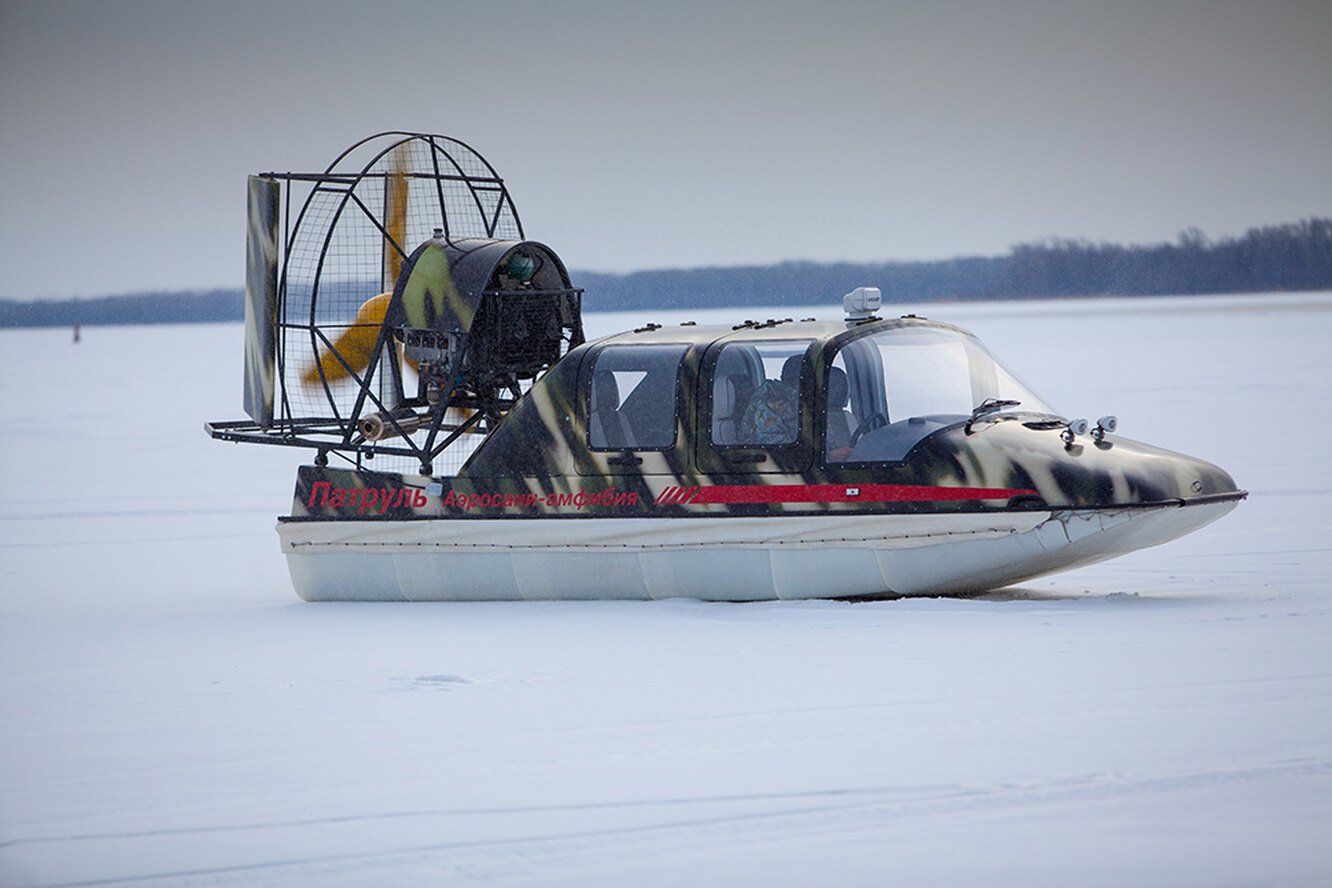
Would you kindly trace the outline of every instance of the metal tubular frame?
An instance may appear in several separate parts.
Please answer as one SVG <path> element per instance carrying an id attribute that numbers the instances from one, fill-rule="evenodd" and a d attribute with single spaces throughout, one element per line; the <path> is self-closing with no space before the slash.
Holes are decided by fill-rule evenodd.
<path id="1" fill-rule="evenodd" d="M 510 398 L 483 405 L 478 398 L 454 399 L 451 404 L 477 410 L 463 423 L 443 423 L 443 408 L 436 412 L 424 445 L 415 443 L 375 390 L 375 374 L 381 372 L 382 356 L 395 340 L 386 324 L 380 326 L 369 364 L 361 374 L 344 359 L 322 327 L 336 326 L 319 322 L 320 286 L 332 246 L 348 207 L 354 208 L 405 261 L 408 257 L 407 245 L 400 244 L 358 192 L 362 183 L 383 181 L 392 176 L 435 182 L 433 205 L 446 238 L 480 236 L 494 238 L 507 214 L 520 241 L 525 238 L 520 217 L 505 183 L 491 164 L 470 145 L 448 136 L 390 130 L 364 138 L 340 153 L 323 172 L 267 172 L 260 175 L 279 181 L 283 190 L 283 245 L 278 287 L 278 315 L 274 356 L 279 397 L 272 425 L 267 430 L 248 420 L 205 423 L 205 429 L 214 439 L 316 449 L 321 462 L 330 453 L 370 457 L 380 454 L 417 458 L 425 468 L 464 433 L 476 431 L 494 409 L 506 410 L 514 403 Z M 295 416 L 287 384 L 289 366 L 288 339 L 291 332 L 308 334 L 311 355 L 332 355 L 359 390 L 348 416 L 340 408 L 321 359 L 315 361 L 323 396 L 331 416 Z M 313 236 L 322 237 L 310 279 L 309 308 L 302 324 L 288 317 L 289 278 L 294 251 L 311 222 L 318 195 L 341 195 L 328 221 L 318 220 Z M 400 436 L 370 443 L 361 437 L 355 425 L 367 402 L 386 416 Z M 429 169 L 388 170 L 382 167 L 392 153 L 413 142 L 429 155 Z M 449 196 L 475 206 L 475 213 L 457 219 L 457 203 L 451 215 Z M 310 186 L 292 220 L 293 184 Z M 344 169 L 344 164 L 366 148 L 373 150 L 358 169 Z M 404 399 L 402 374 L 397 373 L 393 384 L 397 398 Z M 483 194 L 494 201 L 494 212 L 488 212 Z M 484 172 L 468 173 L 479 164 Z M 441 441 L 435 441 L 440 432 L 448 432 Z"/>

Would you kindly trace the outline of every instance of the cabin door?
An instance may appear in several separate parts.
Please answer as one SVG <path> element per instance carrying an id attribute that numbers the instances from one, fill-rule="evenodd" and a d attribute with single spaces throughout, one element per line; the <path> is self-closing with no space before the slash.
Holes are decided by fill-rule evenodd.
<path id="1" fill-rule="evenodd" d="M 586 413 L 587 458 L 578 460 L 580 475 L 683 475 L 687 468 L 681 389 L 682 362 L 689 345 L 673 343 L 602 346 L 583 362 L 579 388 Z"/>
<path id="2" fill-rule="evenodd" d="M 813 400 L 812 370 L 809 355 L 812 339 L 760 341 L 731 341 L 714 344 L 704 356 L 699 389 L 699 425 L 696 438 L 696 456 L 699 469 L 706 474 L 746 474 L 801 473 L 811 466 L 813 449 L 810 416 Z"/>

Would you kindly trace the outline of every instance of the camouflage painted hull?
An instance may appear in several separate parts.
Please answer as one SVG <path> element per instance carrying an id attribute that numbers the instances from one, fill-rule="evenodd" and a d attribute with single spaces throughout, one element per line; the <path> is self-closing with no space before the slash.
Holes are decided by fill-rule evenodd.
<path id="1" fill-rule="evenodd" d="M 563 599 L 653 599 L 675 597 L 733 601 L 909 596 L 983 591 L 1096 562 L 1183 536 L 1223 516 L 1238 504 L 1238 497 L 1207 497 L 1185 503 L 1109 508 L 918 514 L 834 514 L 750 517 L 526 519 L 433 519 L 409 521 L 286 521 L 278 529 L 296 591 L 306 600 L 449 601 Z"/>
<path id="2" fill-rule="evenodd" d="M 278 527 L 295 588 L 307 600 L 487 600 L 687 597 L 736 601 L 794 598 L 849 598 L 977 592 L 1080 566 L 1174 539 L 1224 516 L 1245 495 L 1223 469 L 1199 459 L 1100 431 L 1074 433 L 1067 418 L 1014 406 L 1042 406 L 1038 397 L 1010 381 L 968 333 L 915 318 L 857 323 L 782 323 L 772 327 L 644 329 L 578 347 L 539 378 L 454 475 L 400 474 L 359 467 L 304 466 L 299 470 L 291 514 Z M 751 406 L 763 391 L 804 391 L 792 426 L 773 426 L 784 438 L 765 444 L 747 428 L 749 410 L 734 431 L 736 376 L 755 385 Z M 901 336 L 965 354 L 951 412 L 927 410 L 920 396 L 949 365 L 932 359 L 928 344 L 900 360 L 873 342 Z M 859 443 L 839 450 L 832 439 L 837 373 L 855 381 Z M 929 372 L 879 406 L 867 402 L 884 397 L 891 380 L 925 366 Z M 617 374 L 628 397 L 595 395 L 596 380 Z M 771 379 L 794 355 L 806 369 L 788 385 Z M 726 373 L 725 350 L 738 350 L 751 375 Z M 973 399 L 992 406 L 961 414 Z M 645 390 L 657 403 L 634 401 Z M 747 443 L 726 443 L 733 432 Z"/>
<path id="3" fill-rule="evenodd" d="M 1082 566 L 1175 539 L 1225 516 L 1246 495 L 1223 470 L 1207 462 L 1111 435 L 1093 445 L 1065 445 L 1058 432 L 1018 415 L 940 429 L 911 451 L 910 458 L 890 466 L 826 466 L 801 472 L 732 474 L 675 473 L 663 465 L 632 473 L 546 474 L 523 478 L 479 474 L 441 478 L 312 466 L 299 469 L 292 511 L 277 527 L 295 589 L 305 600 L 480 600 L 689 598 L 738 601 L 807 598 L 859 598 L 979 592 Z"/>

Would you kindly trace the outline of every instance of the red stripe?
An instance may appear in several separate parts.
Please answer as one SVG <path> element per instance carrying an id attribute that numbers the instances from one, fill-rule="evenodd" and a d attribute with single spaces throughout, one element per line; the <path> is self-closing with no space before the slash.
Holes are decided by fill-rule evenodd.
<path id="1" fill-rule="evenodd" d="M 995 499 L 1007 499 L 1022 495 L 1039 495 L 1036 490 L 1026 489 L 952 487 L 871 484 L 851 485 L 820 484 L 816 485 L 752 485 L 710 486 L 700 488 L 692 501 L 701 504 L 789 503 L 819 502 L 838 503 L 872 502 L 920 502 Z"/>

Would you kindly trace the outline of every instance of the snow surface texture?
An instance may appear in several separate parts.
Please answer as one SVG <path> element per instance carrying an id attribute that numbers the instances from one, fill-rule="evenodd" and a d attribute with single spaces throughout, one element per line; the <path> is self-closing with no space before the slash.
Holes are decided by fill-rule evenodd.
<path id="1" fill-rule="evenodd" d="M 971 328 L 1052 403 L 1073 415 L 1119 414 L 1122 434 L 1200 456 L 1226 467 L 1253 496 L 1216 525 L 1170 545 L 980 598 L 732 605 L 688 601 L 436 604 L 301 604 L 291 590 L 273 525 L 288 508 L 300 451 L 221 444 L 203 436 L 202 421 L 240 416 L 240 326 L 89 328 L 75 347 L 67 330 L 0 331 L 5 475 L 0 496 L 0 885 L 1013 885 L 1332 885 L 1332 622 L 1329 618 L 1332 397 L 1332 295 L 904 307 Z M 680 321 L 665 315 L 589 316 L 593 336 L 646 320 Z M 755 311 L 691 312 L 701 320 L 755 316 Z M 778 314 L 838 316 L 836 307 Z"/>

